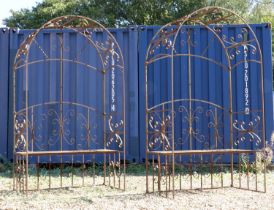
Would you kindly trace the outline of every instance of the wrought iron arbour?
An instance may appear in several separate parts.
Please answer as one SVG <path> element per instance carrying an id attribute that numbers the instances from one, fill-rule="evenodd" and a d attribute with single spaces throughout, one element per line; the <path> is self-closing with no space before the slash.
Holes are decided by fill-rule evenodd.
<path id="1" fill-rule="evenodd" d="M 54 188 L 56 183 L 52 183 L 51 168 L 58 168 L 60 179 L 60 187 L 66 187 L 64 176 L 71 176 L 71 186 L 89 184 L 93 185 L 99 182 L 121 189 L 125 189 L 125 166 L 126 152 L 125 129 L 125 89 L 124 64 L 122 52 L 114 36 L 103 26 L 95 21 L 83 16 L 63 16 L 51 20 L 32 33 L 22 42 L 15 56 L 13 70 L 14 143 L 14 189 L 22 191 L 30 190 L 29 180 L 36 183 L 35 189 L 48 188 Z M 48 183 L 40 182 L 40 174 L 47 169 Z M 79 168 L 80 177 L 82 181 L 76 184 L 75 167 Z M 30 168 L 36 171 L 37 179 L 29 177 Z"/>
<path id="2" fill-rule="evenodd" d="M 205 7 L 161 27 L 151 40 L 147 50 L 145 66 L 146 118 L 146 192 L 155 191 L 157 186 L 159 193 L 164 192 L 168 197 L 168 192 L 172 192 L 174 197 L 175 190 L 199 188 L 214 188 L 227 186 L 250 189 L 257 191 L 266 191 L 265 164 L 261 157 L 265 148 L 264 103 L 264 87 L 262 54 L 259 42 L 253 29 L 243 18 L 232 11 L 218 7 Z M 198 76 L 205 77 L 197 81 L 208 82 L 217 89 L 222 89 L 222 91 L 213 90 L 214 94 L 210 95 L 206 86 L 199 87 L 195 82 Z M 258 78 L 258 84 L 250 84 L 249 80 L 250 74 L 256 74 Z M 236 88 L 242 78 L 242 83 L 244 92 L 240 94 Z M 230 183 L 225 183 L 223 176 L 227 176 L 226 169 L 229 169 L 230 177 Z M 236 24 L 239 29 L 233 31 L 229 29 L 229 24 Z M 259 103 L 255 105 L 250 96 L 259 98 Z M 228 95 L 229 101 L 222 101 L 222 94 Z M 205 72 L 214 75 L 214 79 L 206 76 Z M 241 97 L 243 103 L 239 103 L 237 97 Z M 263 184 L 259 185 L 259 178 Z M 246 149 L 247 144 L 250 149 Z"/>

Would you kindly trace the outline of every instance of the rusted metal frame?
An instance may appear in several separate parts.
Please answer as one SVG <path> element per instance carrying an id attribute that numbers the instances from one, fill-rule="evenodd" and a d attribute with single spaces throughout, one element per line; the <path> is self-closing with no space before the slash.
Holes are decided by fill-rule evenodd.
<path id="1" fill-rule="evenodd" d="M 180 191 L 182 188 L 182 174 L 183 166 L 182 161 L 182 157 L 180 154 L 179 158 L 180 164 L 179 162 L 180 169 L 180 173 L 179 177 L 180 181 Z"/>
<path id="2" fill-rule="evenodd" d="M 223 153 L 221 156 L 221 187 L 224 187 L 223 175 L 224 173 L 223 160 Z"/>
<path id="3" fill-rule="evenodd" d="M 74 170 L 73 168 L 74 164 L 74 155 L 71 155 L 71 185 L 73 188 L 74 184 L 74 172 L 73 174 Z"/>
<path id="4" fill-rule="evenodd" d="M 116 150 L 111 150 L 105 149 L 107 150 L 101 149 L 95 149 L 91 150 L 63 150 L 61 154 L 60 151 L 45 151 L 29 152 L 28 154 L 32 156 L 40 156 L 57 155 L 62 155 L 83 154 L 102 154 L 106 153 L 107 154 L 114 153 L 118 153 L 118 151 Z M 17 152 L 16 154 L 24 156 L 26 156 L 26 152 Z"/>
<path id="5" fill-rule="evenodd" d="M 211 152 L 210 157 L 210 169 L 211 183 L 211 188 L 213 188 L 213 172 L 214 174 L 213 167 L 214 167 L 213 160 L 213 155 Z"/>
<path id="6" fill-rule="evenodd" d="M 230 147 L 231 149 L 235 148 L 233 146 L 233 112 L 232 95 L 232 81 L 231 70 L 231 66 L 229 66 L 230 70 L 229 71 L 229 112 L 230 128 Z M 234 169 L 234 157 L 232 152 L 231 154 L 230 161 L 230 165 L 231 181 L 231 187 L 235 186 L 234 185 L 233 181 L 234 177 L 233 175 Z"/>
<path id="7" fill-rule="evenodd" d="M 16 116 L 16 94 L 15 96 L 16 92 L 16 72 L 14 68 L 12 72 L 13 88 L 13 108 L 13 190 L 18 190 L 17 184 L 17 176 L 18 160 L 18 156 L 16 155 L 16 151 L 15 147 L 16 143 L 16 134 L 15 130 Z"/>
<path id="8" fill-rule="evenodd" d="M 31 111 L 31 151 L 34 151 L 34 139 L 35 137 L 34 134 L 35 136 L 34 131 L 34 112 L 33 114 L 34 111 L 32 106 Z"/>
<path id="9" fill-rule="evenodd" d="M 36 36 L 41 30 L 47 28 L 44 26 L 48 26 L 50 28 L 52 27 L 46 24 L 43 26 L 30 36 L 24 41 L 30 45 L 32 42 L 36 42 L 34 43 L 38 44 L 36 40 L 35 39 Z M 28 176 L 28 155 L 29 153 L 28 148 L 28 144 L 24 155 L 24 152 L 19 155 L 23 157 L 21 158 L 24 159 L 25 157 L 27 171 L 24 169 L 26 173 L 26 181 L 23 181 L 26 183 L 26 187 L 24 184 L 24 188 L 25 186 L 27 191 L 28 189 L 27 190 Z M 118 49 L 120 53 L 121 54 L 121 50 L 119 46 L 116 41 L 112 35 L 109 31 L 107 31 L 108 35 L 112 38 L 114 43 L 116 43 Z M 125 187 L 125 148 L 124 146 L 124 189 Z M 20 51 L 19 49 L 16 55 L 16 59 L 22 55 L 23 49 Z M 123 110 L 123 117 L 125 120 L 125 100 L 123 96 L 124 103 Z M 62 71 L 62 63 L 64 59 L 62 57 L 64 56 L 60 55 L 61 59 L 60 58 L 61 63 L 60 64 L 61 68 L 60 68 Z M 14 91 L 15 93 L 16 88 L 15 77 L 15 70 L 14 72 Z M 62 184 L 62 163 L 61 164 L 60 170 L 61 178 L 61 186 Z M 28 111 L 29 107 L 27 105 L 26 107 L 26 117 L 28 117 Z M 35 153 L 31 152 L 35 155 L 38 155 L 38 159 L 39 157 L 39 153 Z M 62 39 L 60 39 L 60 44 L 63 45 L 62 43 L 63 43 Z M 28 51 L 26 51 L 27 53 L 27 57 L 26 61 L 28 61 Z M 125 123 L 124 125 L 124 138 L 125 136 Z M 61 46 L 61 53 L 62 55 L 63 46 Z M 123 68 L 123 66 L 117 65 L 119 68 Z M 123 75 L 123 83 L 125 83 L 124 80 L 124 72 Z M 59 162 L 62 162 L 62 156 L 64 154 L 61 154 L 61 161 Z M 120 54 L 122 61 L 123 64 L 123 61 L 122 54 L 121 56 Z M 65 29 L 63 28 L 65 27 L 60 27 L 61 30 Z M 15 110 L 15 100 L 14 101 L 14 110 Z M 22 48 L 23 47 L 27 45 L 22 44 Z M 101 58 L 101 55 L 99 51 L 98 53 Z M 14 111 L 14 118 L 16 113 L 15 111 Z M 31 149 L 33 152 L 33 145 L 32 143 L 32 149 Z M 49 155 L 45 153 L 41 155 Z M 64 76 L 59 77 L 62 79 L 63 77 Z M 26 82 L 26 85 L 28 85 L 28 82 Z M 62 85 L 61 83 L 61 88 L 59 89 L 62 89 Z M 120 152 L 119 154 L 119 160 L 120 158 Z M 28 64 L 29 63 L 26 63 L 26 67 Z M 42 50 L 43 51 L 44 50 L 40 48 L 40 50 Z M 17 63 L 15 59 L 15 64 Z M 62 96 L 62 91 L 60 95 Z M 35 107 L 32 107 L 32 111 L 33 109 Z M 62 115 L 62 110 L 60 112 Z M 120 169 L 120 164 L 119 166 L 119 171 Z M 54 19 L 57 20 L 58 20 L 58 18 Z M 14 93 L 14 98 L 15 98 L 15 94 Z M 95 44 L 95 48 L 97 48 Z M 26 93 L 27 94 L 28 94 L 27 90 Z M 61 120 L 63 120 L 62 118 L 61 116 Z M 62 151 L 62 147 L 61 145 L 61 149 Z M 94 154 L 97 153 L 96 151 Z M 80 34 L 82 34 L 81 31 Z M 63 104 L 61 103 L 60 103 L 61 105 Z M 84 151 L 83 155 L 85 153 Z M 24 162 L 21 163 L 24 164 Z M 73 28 L 68 28 L 71 29 Z M 27 70 L 26 73 L 27 75 Z M 28 134 L 27 137 L 28 139 Z M 14 153 L 16 156 L 15 152 Z M 49 154 L 51 153 L 50 151 Z M 14 175 L 15 177 L 15 172 Z M 15 185 L 15 180 L 14 183 Z"/>
<path id="10" fill-rule="evenodd" d="M 103 107 L 103 111 L 102 115 L 103 121 L 103 143 L 104 149 L 106 149 L 106 145 L 107 141 L 106 138 L 106 108 L 105 104 L 106 96 L 106 86 L 105 88 L 106 82 L 106 77 L 105 79 L 106 72 L 104 68 L 105 68 L 104 64 L 102 62 L 103 68 L 101 72 L 102 78 L 102 83 L 103 95 L 102 99 Z M 104 154 L 104 158 L 103 169 L 104 178 L 103 182 L 105 186 L 106 184 L 106 160 L 106 154 Z"/>
<path id="11" fill-rule="evenodd" d="M 158 155 L 158 190 L 160 196 L 161 194 L 161 159 L 159 153 Z"/>
<path id="12" fill-rule="evenodd" d="M 199 99 L 196 99 L 192 98 L 191 101 L 194 102 L 199 102 L 214 106 L 215 107 L 219 109 L 225 111 L 229 111 L 227 110 L 223 107 L 216 104 L 212 102 Z M 172 103 L 172 101 L 171 99 L 170 101 L 166 101 L 162 103 L 156 105 L 148 109 L 150 113 L 155 112 L 159 112 L 159 111 L 155 109 L 157 108 L 164 105 L 171 103 Z M 177 99 L 173 100 L 173 102 L 182 102 L 186 101 L 188 102 L 191 100 L 187 98 L 188 99 Z M 166 111 L 170 111 L 172 110 L 168 110 Z"/>
<path id="13" fill-rule="evenodd" d="M 203 188 L 203 172 L 204 171 L 200 170 L 201 172 L 200 177 L 200 181 L 201 183 L 200 184 L 202 190 Z M 201 153 L 200 155 L 200 165 L 201 169 L 203 165 L 203 157 Z"/>
<path id="14" fill-rule="evenodd" d="M 238 153 L 238 166 L 239 164 L 238 168 L 239 172 L 238 171 L 239 175 L 238 174 L 239 177 L 239 188 L 241 188 L 241 174 L 242 176 L 241 169 L 242 171 L 241 162 L 241 153 Z"/>
<path id="15" fill-rule="evenodd" d="M 171 55 L 172 54 L 170 65 L 171 65 L 171 101 L 172 99 L 171 108 L 172 111 L 171 114 L 172 137 L 172 195 L 174 199 L 175 193 L 175 173 L 175 157 L 174 153 L 175 145 L 174 126 L 174 55 L 174 42 L 172 45 Z M 177 30 L 176 35 L 178 32 Z"/>
<path id="16" fill-rule="evenodd" d="M 121 163 L 120 152 L 118 152 L 118 161 L 119 165 L 118 172 L 119 175 L 118 180 L 118 188 L 121 189 Z"/>
<path id="17" fill-rule="evenodd" d="M 247 187 L 249 190 L 250 184 L 249 186 L 250 180 L 249 174 L 250 175 L 249 173 L 250 167 L 249 157 L 248 159 L 247 166 L 247 170 L 246 168 L 247 172 L 246 170 L 247 178 Z"/>
<path id="18" fill-rule="evenodd" d="M 114 155 L 116 155 L 114 152 L 113 157 L 113 185 L 115 189 L 116 183 L 116 178 L 115 180 L 116 176 L 116 156 Z"/>
<path id="19" fill-rule="evenodd" d="M 85 161 L 85 157 L 83 153 L 82 155 L 82 186 L 86 185 L 85 184 L 85 179 L 84 181 L 85 173 L 85 168 L 86 170 Z"/>
<path id="20" fill-rule="evenodd" d="M 192 85 L 191 80 L 192 82 L 191 61 L 191 56 L 190 58 L 191 52 L 190 48 L 191 46 L 191 32 L 189 29 L 187 32 L 187 41 L 188 59 L 188 82 L 189 106 L 189 131 L 188 129 L 189 135 L 189 148 L 191 151 L 193 146 L 192 143 L 192 108 Z M 193 165 L 192 154 L 190 157 L 191 171 L 192 169 L 192 163 Z M 191 190 L 192 188 L 192 172 L 191 174 Z"/>
<path id="21" fill-rule="evenodd" d="M 93 107 L 78 103 L 74 102 L 64 101 L 62 101 L 63 104 L 66 104 L 78 106 L 85 108 L 92 111 L 96 111 L 97 110 Z M 28 107 L 28 109 L 33 108 L 39 107 L 40 106 L 49 105 L 56 104 L 60 103 L 60 101 L 49 101 L 51 102 L 46 102 L 38 104 L 33 105 Z M 23 113 L 26 109 L 27 108 L 22 108 L 24 109 L 21 109 L 15 113 L 19 114 Z"/>
<path id="22" fill-rule="evenodd" d="M 146 193 L 149 193 L 149 190 L 148 183 L 149 185 L 148 174 L 149 176 L 148 171 L 149 170 L 148 167 L 149 167 L 148 156 L 149 149 L 148 142 L 148 113 L 149 115 L 148 108 L 148 77 L 147 75 L 148 71 L 148 67 L 146 63 L 145 66 L 145 125 L 146 143 L 146 147 L 145 145 L 146 153 L 146 163 L 145 161 L 146 169 Z M 147 59 L 147 54 L 146 57 Z M 159 183 L 159 178 L 158 181 Z M 159 186 L 158 189 L 159 191 Z M 148 54 L 148 51 L 147 52 Z M 159 171 L 159 168 L 158 169 Z"/>
<path id="23" fill-rule="evenodd" d="M 216 127 L 216 129 L 214 129 L 215 144 L 215 148 L 218 149 L 218 112 L 216 107 L 215 110 L 214 108 L 215 114 L 214 123 Z"/>
<path id="24" fill-rule="evenodd" d="M 124 190 L 126 190 L 126 145 L 127 147 L 126 140 L 126 107 L 125 109 L 126 105 L 126 101 L 125 84 L 126 86 L 125 81 L 125 75 L 124 70 L 122 75 L 123 77 L 123 123 L 124 121 L 123 126 L 123 131 L 124 135 L 123 137 L 124 141 L 123 156 L 123 166 L 124 178 L 123 176 L 124 180 L 123 180 L 124 182 Z M 121 53 L 121 50 L 118 44 L 117 44 L 120 50 Z M 123 58 L 122 56 L 122 60 L 124 64 Z M 120 161 L 119 164 L 120 166 Z"/>
<path id="25" fill-rule="evenodd" d="M 13 163 L 13 190 L 16 190 L 18 192 L 19 187 L 19 183 L 18 181 L 19 177 L 19 173 L 20 165 L 18 155 L 14 155 L 16 163 L 17 164 Z"/>
<path id="26" fill-rule="evenodd" d="M 37 190 L 39 190 L 40 186 L 39 188 L 40 184 L 40 167 L 39 166 L 40 162 L 40 158 L 38 155 L 37 158 L 36 170 L 37 182 Z"/>
<path id="27" fill-rule="evenodd" d="M 98 69 L 95 67 L 80 61 L 67 59 L 68 58 L 64 58 L 63 61 L 70 62 L 82 65 L 91 70 L 97 71 L 96 70 Z M 43 62 L 59 61 L 61 60 L 58 58 L 46 58 L 48 59 L 44 59 L 32 61 L 27 63 L 29 65 L 31 65 Z M 19 70 L 27 64 L 22 64 L 22 65 L 15 67 L 16 71 L 21 71 Z"/>
<path id="28" fill-rule="evenodd" d="M 26 162 L 26 177 L 25 186 L 26 194 L 28 191 L 28 162 L 29 156 L 28 158 L 29 142 L 29 129 L 28 112 L 29 103 L 28 100 L 28 91 L 29 80 L 28 78 L 29 74 L 28 70 L 28 65 L 26 65 L 26 72 L 25 70 L 26 81 L 25 100 L 27 101 L 25 101 L 26 113 L 26 147 L 25 145 L 26 151 L 26 158 L 25 156 Z M 26 58 L 27 61 L 29 58 L 29 53 L 27 53 Z"/>
<path id="29" fill-rule="evenodd" d="M 257 161 L 257 153 L 255 153 L 255 188 L 257 192 L 258 190 L 258 176 Z"/>
<path id="30" fill-rule="evenodd" d="M 48 167 L 49 165 L 48 169 L 49 183 L 49 189 L 51 189 L 51 155 L 49 156 L 49 160 Z"/>
<path id="31" fill-rule="evenodd" d="M 220 18 L 214 19 L 205 23 L 207 25 L 211 24 L 215 24 L 228 19 L 229 18 L 233 16 L 233 14 L 231 14 Z"/>
<path id="32" fill-rule="evenodd" d="M 154 172 L 155 168 L 154 155 L 152 155 L 152 190 L 154 193 L 155 190 L 154 184 L 155 186 L 154 182 L 155 184 L 155 179 L 154 175 L 155 177 Z"/>
<path id="33" fill-rule="evenodd" d="M 261 65 L 262 63 L 262 61 L 255 60 L 251 59 L 247 59 L 246 62 L 250 63 L 253 62 Z M 243 60 L 239 61 L 231 67 L 232 71 L 234 69 L 239 65 L 245 62 L 246 61 Z"/>
<path id="34" fill-rule="evenodd" d="M 174 154 L 179 155 L 177 154 L 186 155 L 204 154 L 228 154 L 241 152 L 242 153 L 252 153 L 256 152 L 256 150 L 252 150 L 236 149 L 218 149 L 216 150 L 178 150 L 174 151 Z M 150 151 L 149 154 L 155 154 L 155 155 L 159 154 L 164 155 L 168 155 L 172 156 L 172 151 Z"/>
<path id="35" fill-rule="evenodd" d="M 182 53 L 177 53 L 173 56 L 176 57 L 189 57 L 200 58 L 207 61 L 211 62 L 219 66 L 225 70 L 228 70 L 226 66 L 221 63 L 218 63 L 218 62 L 214 60 L 200 55 L 190 54 L 191 55 Z M 164 54 L 160 54 L 160 55 L 154 57 L 150 59 L 147 63 L 150 64 L 155 63 L 153 62 L 157 61 L 167 58 L 171 58 L 171 55 Z"/>
<path id="36" fill-rule="evenodd" d="M 111 178 L 110 180 L 111 172 L 111 163 L 112 165 L 110 155 L 109 153 L 108 158 L 108 183 L 109 187 L 111 184 Z"/>
<path id="37" fill-rule="evenodd" d="M 171 177 L 170 176 L 168 170 L 168 162 L 166 154 L 164 157 L 165 159 L 164 173 L 165 179 L 166 191 L 165 189 L 166 193 L 166 197 L 168 197 L 168 191 L 170 191 L 170 179 L 169 177 L 169 190 L 168 187 L 168 176 Z"/>
<path id="38" fill-rule="evenodd" d="M 95 164 L 95 154 L 93 154 L 92 162 L 93 168 L 93 185 L 95 185 L 95 180 L 96 173 L 95 169 L 96 171 Z"/>
<path id="39" fill-rule="evenodd" d="M 63 32 L 60 32 L 57 37 L 59 38 L 60 46 L 60 83 L 60 88 L 59 92 L 60 96 L 59 101 L 59 110 L 60 114 L 61 126 L 59 130 L 60 148 L 61 153 L 62 153 L 63 147 Z M 63 157 L 61 154 L 60 159 L 60 183 L 61 189 L 63 186 Z"/>

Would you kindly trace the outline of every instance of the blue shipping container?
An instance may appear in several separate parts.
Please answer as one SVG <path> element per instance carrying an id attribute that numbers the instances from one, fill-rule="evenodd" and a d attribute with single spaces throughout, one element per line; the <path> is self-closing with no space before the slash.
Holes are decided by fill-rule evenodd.
<path id="1" fill-rule="evenodd" d="M 145 97 L 144 68 L 145 56 L 148 45 L 153 36 L 161 26 L 135 26 L 131 27 L 118 29 L 110 29 L 116 38 L 123 52 L 125 64 L 126 82 L 126 116 L 127 122 L 126 126 L 127 140 L 127 160 L 133 160 L 142 162 L 145 158 Z M 12 135 L 12 90 L 12 71 L 13 59 L 20 44 L 28 34 L 34 30 L 25 30 L 1 29 L 0 36 L 0 60 L 1 96 L 0 107 L 1 111 L 0 126 L 0 133 L 1 137 L 0 146 L 0 154 L 10 160 L 12 156 L 12 144 L 13 140 Z M 255 24 L 251 26 L 255 31 L 262 48 L 264 68 L 265 114 L 266 140 L 269 140 L 273 129 L 273 111 L 272 88 L 272 74 L 271 51 L 271 29 L 268 24 Z M 195 87 L 197 86 L 195 94 L 199 94 L 201 88 L 206 89 L 208 93 L 207 97 L 214 97 L 215 94 L 223 97 L 217 100 L 223 100 L 223 104 L 228 102 L 227 95 L 216 92 L 215 88 L 210 81 L 220 79 L 220 86 L 222 87 L 222 83 L 220 75 L 208 72 L 204 75 L 196 74 L 195 81 Z M 210 40 L 210 35 L 200 29 L 196 29 L 199 35 L 195 36 L 193 41 L 202 42 L 206 45 Z M 168 78 L 163 72 L 158 74 L 154 74 L 150 81 L 165 84 Z M 72 37 L 69 41 L 69 45 L 76 47 L 81 46 L 81 40 L 76 40 Z M 224 27 L 232 34 L 240 28 L 240 26 L 229 25 Z M 218 49 L 217 43 L 212 43 L 208 52 L 217 55 L 216 49 Z M 46 44 L 49 31 L 41 36 L 42 42 Z M 235 94 L 243 92 L 243 86 L 238 85 Z M 250 81 L 254 85 L 257 81 L 256 75 L 252 75 Z M 38 84 L 44 79 L 38 75 L 36 79 Z M 164 62 L 160 64 L 156 64 L 155 68 L 167 65 Z M 255 103 L 259 99 L 252 94 L 252 99 Z M 216 91 L 225 91 L 221 87 Z M 241 101 L 241 97 L 236 96 L 237 100 Z M 68 75 L 68 79 L 73 77 L 73 75 Z M 76 91 L 81 93 L 81 89 Z M 161 88 L 165 88 L 164 84 Z M 202 65 L 198 63 L 195 65 Z"/>

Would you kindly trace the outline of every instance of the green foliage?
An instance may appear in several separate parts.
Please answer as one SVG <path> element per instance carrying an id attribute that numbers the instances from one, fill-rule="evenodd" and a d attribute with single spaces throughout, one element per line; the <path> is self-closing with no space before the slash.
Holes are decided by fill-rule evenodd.
<path id="1" fill-rule="evenodd" d="M 183 16 L 197 9 L 207 5 L 207 0 L 44 0 L 43 2 L 39 3 L 31 9 L 22 9 L 18 11 L 12 11 L 12 16 L 5 19 L 7 26 L 11 27 L 28 28 L 37 28 L 52 18 L 64 15 L 69 15 L 69 14 L 86 16 L 96 20 L 108 27 L 125 26 L 130 24 L 149 25 L 157 25 L 164 24 L 172 20 Z"/>
<path id="2" fill-rule="evenodd" d="M 252 22 L 273 22 L 273 10 L 269 2 L 271 0 L 229 0 L 225 1 L 221 0 L 45 0 L 31 9 L 22 9 L 18 11 L 12 11 L 12 16 L 6 19 L 7 26 L 11 27 L 28 28 L 37 28 L 52 18 L 69 14 L 86 16 L 96 20 L 108 27 L 125 26 L 130 24 L 147 25 L 162 25 L 188 14 L 197 9 L 207 6 L 219 6 L 231 9 L 235 11 Z"/>
<path id="3" fill-rule="evenodd" d="M 106 1 L 108 0 L 44 0 L 43 2 L 39 3 L 31 9 L 22 9 L 18 11 L 11 11 L 12 16 L 4 20 L 7 22 L 7 26 L 11 27 L 28 28 L 39 28 L 42 24 L 55 17 L 66 15 L 81 15 L 89 17 L 98 21 L 108 26 L 114 26 L 118 24 L 123 20 L 124 12 L 122 1 L 118 0 Z"/>

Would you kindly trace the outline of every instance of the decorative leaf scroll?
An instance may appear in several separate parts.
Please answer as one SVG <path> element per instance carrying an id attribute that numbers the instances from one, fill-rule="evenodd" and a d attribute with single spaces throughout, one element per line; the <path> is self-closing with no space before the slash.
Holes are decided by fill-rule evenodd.
<path id="1" fill-rule="evenodd" d="M 259 135 L 257 134 L 259 125 L 261 120 L 260 116 L 256 116 L 254 120 L 247 123 L 245 121 L 241 121 L 235 120 L 233 123 L 233 128 L 237 130 L 238 135 L 234 143 L 239 146 L 240 142 L 245 142 L 243 141 L 248 140 L 251 142 L 255 142 L 257 146 L 258 145 L 260 144 L 262 140 L 261 139 Z"/>
<path id="2" fill-rule="evenodd" d="M 104 43 L 96 41 L 96 44 L 97 48 L 103 59 L 103 64 L 106 69 L 110 64 L 111 66 L 111 67 L 115 65 L 115 63 L 119 63 L 120 61 L 121 56 L 120 56 L 118 51 L 116 51 L 117 47 L 116 45 L 115 47 L 115 43 L 112 37 L 108 36 L 107 37 L 106 42 Z"/>
<path id="3" fill-rule="evenodd" d="M 36 149 L 42 150 L 46 150 L 50 146 L 56 146 L 61 140 L 68 145 L 74 145 L 78 149 L 89 148 L 91 143 L 98 144 L 96 134 L 97 124 L 93 123 L 93 125 L 88 119 L 88 115 L 81 112 L 78 112 L 74 109 L 70 109 L 65 112 L 61 116 L 60 112 L 55 109 L 51 108 L 46 110 L 45 112 L 33 114 L 33 117 L 30 117 L 28 127 L 31 140 Z M 26 129 L 25 115 L 18 115 L 17 118 L 15 127 L 16 133 L 16 138 L 19 145 L 15 147 L 25 148 L 25 127 Z M 76 142 L 76 133 L 72 133 L 76 130 L 75 126 L 79 126 L 79 138 Z"/>
<path id="4" fill-rule="evenodd" d="M 227 50 L 229 55 L 229 59 L 231 60 L 235 59 L 237 55 L 243 55 L 244 51 L 250 51 L 252 55 L 255 55 L 257 51 L 255 39 L 250 39 L 250 35 L 249 30 L 247 27 L 242 27 L 240 33 L 234 35 L 229 37 L 228 36 L 222 33 L 224 25 L 219 24 L 213 26 L 213 31 L 217 34 L 224 44 L 226 49 Z M 237 41 L 235 41 L 235 36 L 237 39 Z"/>
<path id="5" fill-rule="evenodd" d="M 172 123 L 171 118 L 172 120 L 172 113 L 170 112 L 166 113 L 164 117 L 164 118 L 159 116 L 159 113 L 155 112 L 151 112 L 150 115 L 148 122 L 149 126 L 149 130 L 150 128 L 152 131 L 151 136 L 149 140 L 149 145 L 148 145 L 150 149 L 157 149 L 162 148 L 166 151 L 171 149 L 171 145 L 169 139 L 170 130 L 172 127 Z M 174 116 L 176 114 L 174 113 L 173 113 Z"/>
<path id="6" fill-rule="evenodd" d="M 57 29 L 70 28 L 75 28 L 79 29 L 84 28 L 101 28 L 101 26 L 95 22 L 83 17 L 75 16 L 62 16 L 64 17 L 56 18 L 44 24 L 43 28 L 48 29 L 53 28 Z"/>
<path id="7" fill-rule="evenodd" d="M 188 109 L 186 106 L 180 105 L 178 111 L 181 113 L 185 113 L 182 119 L 182 123 L 187 125 L 184 127 L 182 133 L 185 139 L 189 139 L 190 137 L 202 143 L 205 143 L 206 140 L 205 135 L 201 134 L 199 129 L 194 127 L 194 123 L 198 123 L 200 119 L 201 116 L 200 116 L 204 111 L 203 107 L 199 106 L 192 110 Z"/>
<path id="8" fill-rule="evenodd" d="M 26 120 L 25 113 L 21 114 L 16 115 L 14 126 L 15 132 L 15 147 L 14 147 L 16 151 L 25 151 L 26 149 L 26 140 L 25 136 L 26 126 Z"/>
<path id="9" fill-rule="evenodd" d="M 167 50 L 171 49 L 173 44 L 173 39 L 172 39 L 177 32 L 179 27 L 177 26 L 170 26 L 161 30 L 157 37 L 151 44 L 150 50 L 149 53 L 151 55 L 155 53 L 155 49 L 156 50 L 162 47 Z"/>
<path id="10" fill-rule="evenodd" d="M 218 143 L 221 143 L 221 146 L 223 146 L 223 140 L 224 138 L 222 134 L 221 136 L 221 131 L 223 128 L 223 121 L 222 116 L 218 115 L 218 111 L 216 107 L 215 109 L 210 109 L 206 111 L 206 116 L 210 118 L 211 116 L 212 120 L 210 120 L 208 124 L 208 128 L 213 129 L 214 133 L 215 143 L 215 147 L 218 147 Z"/>
<path id="11" fill-rule="evenodd" d="M 174 125 L 176 122 L 175 118 L 180 117 L 182 120 L 180 126 L 182 126 L 182 130 L 178 137 L 174 140 L 174 147 L 179 146 L 180 147 L 185 144 L 191 140 L 193 142 L 197 141 L 202 145 L 204 149 L 208 149 L 210 146 L 210 130 L 214 131 L 212 139 L 215 143 L 213 144 L 214 148 L 218 147 L 219 143 L 223 147 L 223 137 L 222 133 L 223 127 L 222 119 L 223 121 L 223 110 L 214 107 L 212 108 L 206 109 L 201 106 L 198 106 L 190 110 L 187 106 L 180 105 L 173 113 L 174 117 Z M 148 124 L 149 128 L 148 132 L 149 136 L 149 140 L 148 144 L 149 148 L 154 150 L 158 149 L 171 150 L 172 130 L 171 111 L 163 110 L 165 111 L 151 111 L 148 120 Z M 203 131 L 206 133 L 201 133 L 198 124 L 202 124 L 202 120 L 205 120 L 208 128 Z M 178 135 L 178 131 L 175 130 L 175 134 Z"/>
<path id="12" fill-rule="evenodd" d="M 121 132 L 122 134 L 121 129 L 123 129 L 124 124 L 123 120 L 121 120 L 118 122 L 113 123 L 113 116 L 111 115 L 110 114 L 108 122 L 110 133 L 109 139 L 108 140 L 106 144 L 107 147 L 110 147 L 113 142 L 117 142 L 116 143 L 120 149 L 121 148 L 123 147 L 123 140 L 121 136 L 120 137 Z"/>

